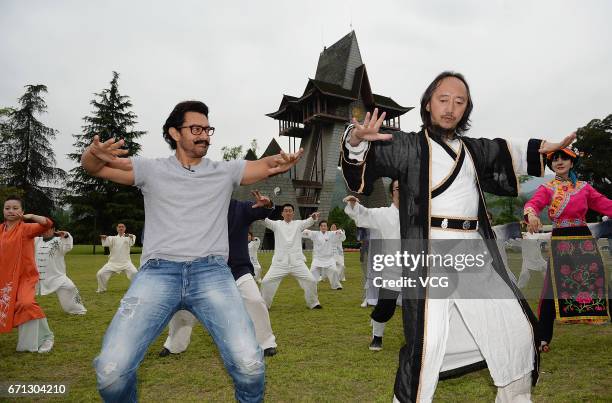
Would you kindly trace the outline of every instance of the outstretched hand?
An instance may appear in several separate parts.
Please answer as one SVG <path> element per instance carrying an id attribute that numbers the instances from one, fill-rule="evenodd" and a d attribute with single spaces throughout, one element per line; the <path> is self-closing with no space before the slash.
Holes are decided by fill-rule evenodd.
<path id="1" fill-rule="evenodd" d="M 555 143 L 547 141 L 543 141 L 539 150 L 540 153 L 545 154 L 559 150 L 569 146 L 576 138 L 576 132 L 573 132 L 567 136 L 559 143 Z"/>
<path id="2" fill-rule="evenodd" d="M 121 148 L 126 142 L 122 139 L 117 141 L 113 138 L 107 140 L 101 143 L 99 136 L 95 134 L 93 141 L 89 147 L 89 151 L 96 157 L 101 160 L 107 163 L 117 163 L 117 160 L 122 160 L 119 157 L 127 154 L 129 151 Z"/>
<path id="3" fill-rule="evenodd" d="M 318 221 L 320 217 L 320 213 L 319 212 L 315 212 L 311 214 L 311 218 L 315 221 Z"/>
<path id="4" fill-rule="evenodd" d="M 350 146 L 357 146 L 363 141 L 387 141 L 392 139 L 392 135 L 379 133 L 380 128 L 386 115 L 385 111 L 378 117 L 378 108 L 375 108 L 372 115 L 367 111 L 363 124 L 360 124 L 355 118 L 351 119 L 354 126 L 351 132 L 351 136 L 349 142 Z"/>
<path id="5" fill-rule="evenodd" d="M 261 194 L 259 190 L 255 190 L 250 192 L 255 199 L 255 204 L 252 205 L 252 208 L 256 208 L 263 207 L 270 208 L 272 205 L 270 198 Z"/>
<path id="6" fill-rule="evenodd" d="M 354 208 L 355 204 L 360 202 L 358 198 L 352 195 L 348 195 L 350 196 L 346 196 L 343 200 L 344 203 L 346 203 L 350 204 L 351 208 Z"/>
<path id="7" fill-rule="evenodd" d="M 272 167 L 268 168 L 268 172 L 269 176 L 275 175 L 281 173 L 288 171 L 291 167 L 295 166 L 301 157 L 304 151 L 302 147 L 295 153 L 287 153 L 281 150 L 280 154 L 276 155 L 274 158 Z"/>

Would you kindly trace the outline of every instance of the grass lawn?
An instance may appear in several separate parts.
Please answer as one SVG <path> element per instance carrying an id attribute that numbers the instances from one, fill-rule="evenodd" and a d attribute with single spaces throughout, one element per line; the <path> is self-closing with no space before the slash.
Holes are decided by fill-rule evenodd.
<path id="1" fill-rule="evenodd" d="M 396 314 L 387 326 L 383 351 L 374 353 L 368 350 L 371 333 L 368 309 L 358 307 L 362 299 L 361 273 L 357 253 L 346 253 L 347 280 L 343 291 L 332 291 L 327 283 L 319 284 L 319 297 L 324 310 L 307 310 L 303 294 L 296 281 L 289 277 L 281 284 L 270 313 L 279 351 L 278 355 L 266 359 L 266 400 L 276 402 L 308 401 L 343 402 L 390 402 L 400 347 L 403 343 L 400 314 Z M 101 254 L 91 255 L 91 246 L 79 246 L 67 256 L 68 274 L 79 288 L 88 312 L 85 316 L 70 316 L 61 310 L 56 295 L 37 297 L 55 334 L 55 347 L 50 354 L 16 353 L 17 331 L 0 335 L 0 382 L 14 381 L 43 383 L 50 382 L 67 384 L 69 389 L 68 395 L 52 400 L 77 401 L 98 401 L 92 361 L 99 351 L 103 335 L 129 284 L 125 275 L 113 276 L 109 283 L 109 292 L 100 295 L 96 294 L 96 272 L 107 259 Z M 543 355 L 540 381 L 533 393 L 534 402 L 612 402 L 612 326 L 556 325 L 551 353 Z M 201 325 L 195 329 L 188 351 L 180 355 L 163 358 L 157 356 L 166 337 L 167 330 L 152 344 L 139 370 L 139 393 L 141 401 L 234 401 L 233 388 L 211 339 Z M 486 369 L 457 379 L 439 382 L 435 402 L 493 402 L 496 391 Z M 542 273 L 534 273 L 527 288 L 527 296 L 538 295 L 543 279 Z M 521 262 L 519 254 L 509 253 L 509 263 L 517 275 Z M 259 260 L 265 269 L 269 266 L 272 254 L 262 253 Z M 133 262 L 138 266 L 139 255 L 132 255 Z M 530 298 L 531 306 L 536 309 L 536 298 Z M 611 259 L 606 255 L 606 266 L 610 268 Z M 20 398 L 25 401 L 36 399 Z"/>

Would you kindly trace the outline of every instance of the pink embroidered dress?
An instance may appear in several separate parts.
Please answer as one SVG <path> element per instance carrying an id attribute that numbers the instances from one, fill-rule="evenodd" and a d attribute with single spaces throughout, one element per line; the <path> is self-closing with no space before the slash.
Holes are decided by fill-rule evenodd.
<path id="1" fill-rule="evenodd" d="M 554 179 L 540 186 L 532 198 L 525 205 L 525 214 L 532 212 L 537 215 L 546 207 L 550 205 L 548 212 L 548 216 L 553 224 L 553 228 L 560 228 L 586 226 L 585 218 L 588 208 L 604 215 L 612 215 L 612 201 L 601 194 L 586 182 L 578 181 L 574 187 L 570 181 L 562 181 Z"/>
<path id="2" fill-rule="evenodd" d="M 586 182 L 578 181 L 573 185 L 571 181 L 555 178 L 539 187 L 533 197 L 525 205 L 524 211 L 525 215 L 532 213 L 538 216 L 545 207 L 549 206 L 548 215 L 553 225 L 550 259 L 539 308 L 541 339 L 548 343 L 552 338 L 554 318 L 563 322 L 600 323 L 610 319 L 607 284 L 604 265 L 593 237 L 588 228 L 585 216 L 589 209 L 604 215 L 612 215 L 612 201 L 601 194 Z"/>

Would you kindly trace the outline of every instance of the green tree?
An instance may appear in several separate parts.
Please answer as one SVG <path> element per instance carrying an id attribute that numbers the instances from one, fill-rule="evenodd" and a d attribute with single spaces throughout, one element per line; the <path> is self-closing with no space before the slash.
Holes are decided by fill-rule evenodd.
<path id="1" fill-rule="evenodd" d="M 357 231 L 355 223 L 344 211 L 343 209 L 336 205 L 329 213 L 328 220 L 328 229 L 334 223 L 345 231 L 346 239 L 343 244 L 355 245 L 357 241 L 356 236 Z"/>
<path id="2" fill-rule="evenodd" d="M 612 167 L 612 114 L 601 120 L 597 119 L 591 120 L 587 125 L 577 130 L 577 139 L 574 145 L 581 154 L 580 160 L 576 167 L 577 173 L 580 179 L 588 182 L 596 189 L 607 197 L 612 199 L 612 183 L 611 179 Z"/>
<path id="3" fill-rule="evenodd" d="M 522 214 L 524 205 L 528 200 L 524 196 L 510 197 L 499 196 L 487 193 L 485 193 L 485 200 L 489 211 L 493 217 L 493 225 L 499 225 L 522 220 Z M 528 181 L 531 177 L 527 175 L 523 175 L 518 178 L 520 184 Z"/>
<path id="4" fill-rule="evenodd" d="M 80 242 L 92 242 L 94 246 L 98 243 L 100 234 L 114 233 L 117 221 L 125 223 L 130 233 L 141 234 L 144 224 L 144 210 L 142 194 L 134 187 L 121 185 L 90 176 L 80 165 L 80 156 L 96 134 L 100 136 L 101 142 L 111 138 L 124 139 L 129 156 L 137 155 L 142 147 L 135 141 L 147 132 L 134 130 L 138 118 L 131 110 L 132 104 L 128 96 L 120 94 L 118 86 L 119 73 L 114 72 L 109 88 L 103 89 L 102 92 L 94 94 L 95 98 L 90 102 L 93 107 L 92 114 L 83 118 L 82 133 L 73 135 L 75 151 L 68 156 L 79 165 L 70 171 L 70 179 L 68 186 L 73 192 L 65 198 L 71 206 L 73 217 L 73 232 Z"/>
<path id="5" fill-rule="evenodd" d="M 221 150 L 223 154 L 222 158 L 226 161 L 239 159 L 243 157 L 244 155 L 243 150 L 243 146 L 236 146 L 232 147 L 228 146 L 222 146 Z"/>
<path id="6" fill-rule="evenodd" d="M 228 146 L 224 146 L 221 148 L 223 161 L 224 160 L 226 161 L 240 159 L 246 156 L 248 151 L 251 150 L 256 157 L 258 148 L 257 139 L 252 139 L 250 144 L 245 153 L 243 150 L 245 147 L 241 145 L 232 147 Z"/>
<path id="7" fill-rule="evenodd" d="M 47 93 L 47 87 L 41 84 L 25 86 L 26 92 L 18 100 L 18 106 L 14 109 L 3 109 L 0 113 L 0 129 L 2 142 L 0 148 L 0 163 L 1 179 L 4 186 L 13 187 L 23 190 L 25 209 L 38 214 L 49 215 L 56 205 L 61 190 L 53 186 L 66 179 L 66 173 L 61 169 L 56 167 L 55 154 L 50 142 L 55 139 L 57 131 L 44 125 L 36 116 L 47 112 L 47 105 L 43 98 L 43 94 Z"/>

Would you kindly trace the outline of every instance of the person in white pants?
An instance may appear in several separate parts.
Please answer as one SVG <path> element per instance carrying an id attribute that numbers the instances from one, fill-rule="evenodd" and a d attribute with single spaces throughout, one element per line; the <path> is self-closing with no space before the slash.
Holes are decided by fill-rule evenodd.
<path id="1" fill-rule="evenodd" d="M 260 246 L 261 245 L 261 241 L 258 237 L 254 237 L 252 233 L 249 230 L 248 237 L 248 248 L 250 260 L 253 266 L 254 270 L 254 277 L 257 283 L 261 283 L 262 277 L 262 269 L 260 263 L 259 263 L 257 254 Z"/>
<path id="2" fill-rule="evenodd" d="M 345 231 L 341 228 L 336 225 L 338 224 L 332 224 L 330 228 L 331 231 L 340 231 L 341 235 L 335 242 L 334 255 L 337 269 L 339 273 L 340 281 L 346 281 L 345 270 L 345 266 L 344 253 L 343 249 L 342 242 L 346 240 L 346 236 Z"/>
<path id="3" fill-rule="evenodd" d="M 280 283 L 284 277 L 291 275 L 296 278 L 300 286 L 304 291 L 307 306 L 311 309 L 319 309 L 323 307 L 319 304 L 317 289 L 317 282 L 305 264 L 306 259 L 302 250 L 302 231 L 312 226 L 319 217 L 319 213 L 315 212 L 307 220 L 294 220 L 294 206 L 286 203 L 282 208 L 282 220 L 273 221 L 269 219 L 264 220 L 265 226 L 274 232 L 275 248 L 271 266 L 262 281 L 261 293 L 269 309 L 270 308 L 275 294 Z"/>
<path id="4" fill-rule="evenodd" d="M 389 193 L 393 199 L 389 207 L 371 208 L 364 207 L 355 196 L 349 195 L 342 200 L 346 203 L 345 212 L 354 221 L 356 225 L 362 228 L 368 228 L 374 236 L 370 238 L 370 247 L 376 250 L 371 252 L 391 254 L 398 248 L 400 238 L 399 195 L 399 180 L 393 180 L 389 186 Z M 369 349 L 373 351 L 380 351 L 383 347 L 383 340 L 386 323 L 394 316 L 398 299 L 401 299 L 401 288 L 388 286 L 378 287 L 373 284 L 378 290 L 378 298 L 374 309 L 371 314 L 372 338 Z M 401 267 L 387 267 L 384 271 L 376 276 L 382 275 L 389 280 L 399 280 L 402 276 Z"/>
<path id="5" fill-rule="evenodd" d="M 65 254 L 72 250 L 73 246 L 73 239 L 69 232 L 61 231 L 55 231 L 55 228 L 50 228 L 41 235 L 43 236 L 35 238 L 35 250 L 36 264 L 39 272 L 38 295 L 47 295 L 55 292 L 64 311 L 70 314 L 84 315 L 87 311 L 83 304 L 78 290 L 74 283 L 66 274 Z"/>
<path id="6" fill-rule="evenodd" d="M 130 248 L 135 244 L 136 236 L 132 234 L 126 234 L 126 227 L 124 223 L 119 223 L 116 228 L 117 232 L 117 236 L 111 236 L 101 235 L 102 246 L 110 248 L 110 255 L 108 261 L 96 274 L 98 283 L 97 293 L 101 293 L 106 291 L 109 278 L 114 274 L 125 272 L 130 281 L 132 276 L 138 272 L 130 258 Z"/>
<path id="7" fill-rule="evenodd" d="M 538 271 L 544 273 L 546 272 L 547 262 L 542 256 L 542 252 L 541 245 L 550 241 L 551 237 L 551 233 L 534 233 L 524 232 L 522 242 L 521 240 L 522 266 L 518 281 L 518 288 L 524 288 L 528 283 L 531 276 L 531 271 Z"/>
<path id="8" fill-rule="evenodd" d="M 248 246 L 246 241 L 251 233 L 247 230 L 253 222 L 268 217 L 273 211 L 273 205 L 269 198 L 261 195 L 258 191 L 252 191 L 257 202 L 230 200 L 228 212 L 229 266 L 247 311 L 254 326 L 256 339 L 263 351 L 265 356 L 274 356 L 277 352 L 277 346 L 275 337 L 273 333 L 267 307 L 260 293 L 253 275 L 254 271 Z M 162 357 L 172 354 L 179 354 L 186 350 L 189 344 L 192 330 L 196 322 L 195 316 L 188 311 L 182 309 L 174 315 L 169 324 L 169 333 L 162 350 L 159 354 Z"/>
<path id="9" fill-rule="evenodd" d="M 311 271 L 312 276 L 318 280 L 323 274 L 328 278 L 331 288 L 335 290 L 342 290 L 342 285 L 340 282 L 340 273 L 337 268 L 335 257 L 336 240 L 341 238 L 341 232 L 337 231 L 332 232 L 327 230 L 328 224 L 326 220 L 322 220 L 319 224 L 320 231 L 314 231 L 306 229 L 302 233 L 302 237 L 308 239 L 312 240 L 313 244 Z"/>

